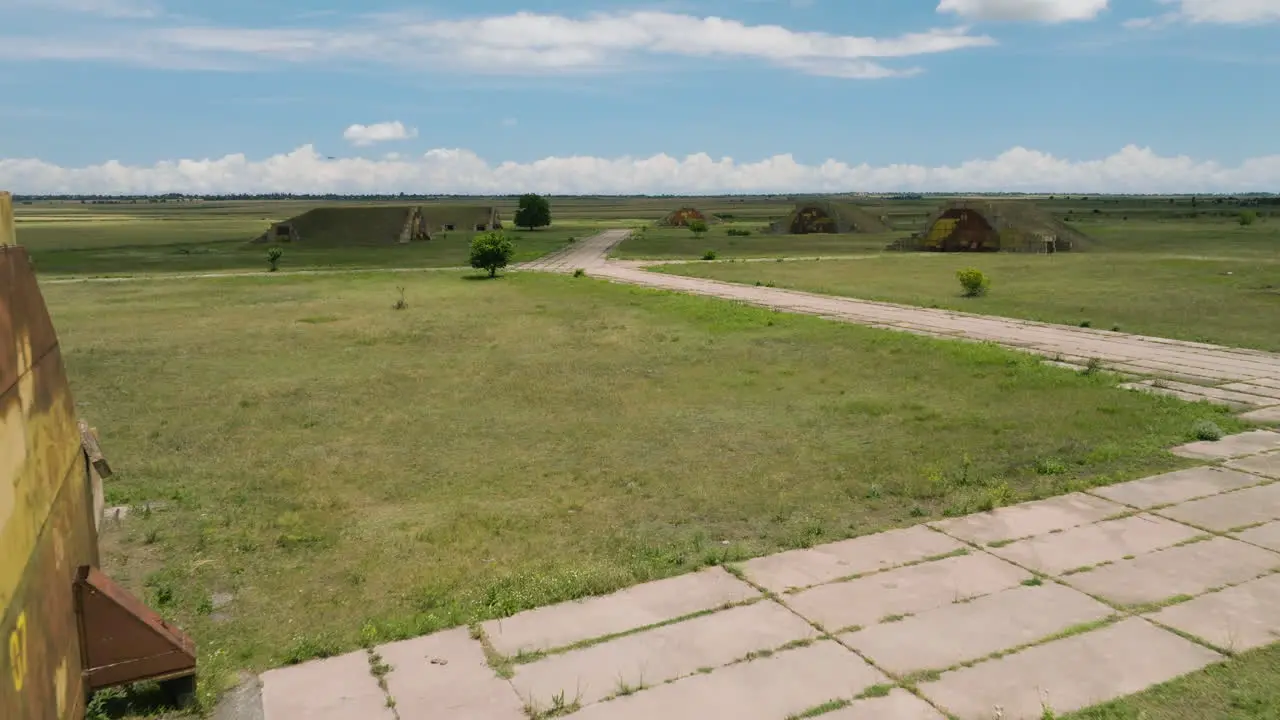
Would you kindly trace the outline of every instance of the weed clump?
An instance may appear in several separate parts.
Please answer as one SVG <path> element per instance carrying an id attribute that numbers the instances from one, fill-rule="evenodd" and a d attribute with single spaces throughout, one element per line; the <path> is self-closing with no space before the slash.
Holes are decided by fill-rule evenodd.
<path id="1" fill-rule="evenodd" d="M 573 277 L 578 278 L 584 277 L 586 274 L 585 268 L 576 268 L 573 273 Z"/>
<path id="2" fill-rule="evenodd" d="M 702 259 L 706 261 L 711 261 L 716 259 L 717 255 L 716 251 L 712 250 L 708 250 L 703 254 Z"/>
<path id="3" fill-rule="evenodd" d="M 283 249 L 276 247 L 271 247 L 266 252 L 266 256 L 269 266 L 269 272 L 276 272 L 278 269 L 278 264 L 284 253 Z"/>
<path id="4" fill-rule="evenodd" d="M 401 287 L 397 287 L 399 297 L 391 307 L 395 310 L 402 310 L 407 309 L 408 305 L 405 296 L 405 288 Z"/>
<path id="5" fill-rule="evenodd" d="M 990 278 L 980 270 L 975 268 L 966 268 L 957 271 L 956 276 L 962 287 L 964 297 L 975 297 L 980 296 L 986 293 L 990 286 Z"/>
<path id="6" fill-rule="evenodd" d="M 1226 433 L 1215 423 L 1209 420 L 1200 420 L 1193 426 L 1193 434 L 1196 439 L 1202 441 L 1217 441 L 1222 439 Z"/>
<path id="7" fill-rule="evenodd" d="M 727 235 L 733 237 L 747 237 L 752 235 L 752 231 L 744 229 L 732 228 L 727 230 Z"/>

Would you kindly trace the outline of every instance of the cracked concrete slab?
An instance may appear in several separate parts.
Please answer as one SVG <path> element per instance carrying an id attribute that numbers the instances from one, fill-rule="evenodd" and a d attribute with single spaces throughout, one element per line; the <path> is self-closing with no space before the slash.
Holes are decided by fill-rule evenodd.
<path id="1" fill-rule="evenodd" d="M 516 667 L 512 683 L 520 697 L 541 707 L 548 707 L 553 697 L 560 693 L 585 705 L 597 702 L 625 690 L 655 685 L 709 668 L 721 667 L 757 651 L 774 650 L 794 641 L 815 639 L 819 634 L 808 623 L 779 604 L 767 600 L 623 637 L 585 648 L 547 657 L 536 662 Z"/>
<path id="2" fill-rule="evenodd" d="M 1230 461 L 1225 464 L 1231 468 L 1245 471 L 1271 479 L 1280 479 L 1280 452 L 1270 452 Z"/>
<path id="3" fill-rule="evenodd" d="M 1053 583 L 1039 586 L 1022 586 L 978 598 L 970 602 L 946 605 L 897 622 L 881 624 L 841 636 L 840 640 L 871 660 L 876 666 L 899 676 L 921 671 L 940 670 L 1042 640 L 1073 627 L 1105 619 L 1114 613 L 1113 609 L 1075 590 Z"/>
<path id="4" fill-rule="evenodd" d="M 1161 509 L 1157 511 L 1162 516 L 1218 532 L 1224 532 L 1237 528 L 1280 519 L 1280 482 L 1269 485 L 1248 488 L 1188 502 Z"/>
<path id="5" fill-rule="evenodd" d="M 1236 533 L 1236 537 L 1246 542 L 1280 552 L 1280 520 L 1255 527 Z"/>
<path id="6" fill-rule="evenodd" d="M 1073 494 L 1001 508 L 988 512 L 931 523 L 931 526 L 955 537 L 981 545 L 1043 534 L 1098 521 L 1106 517 L 1125 512 L 1127 508 L 1104 499 L 1081 493 Z"/>
<path id="7" fill-rule="evenodd" d="M 1217 441 L 1197 441 L 1170 449 L 1173 454 L 1188 458 L 1222 460 L 1246 456 L 1273 450 L 1280 450 L 1280 433 L 1267 430 L 1256 430 L 1225 437 Z"/>
<path id="8" fill-rule="evenodd" d="M 1210 466 L 1202 466 L 1093 489 L 1088 492 L 1113 501 L 1141 509 L 1173 504 L 1259 484 L 1262 480 L 1251 474 Z"/>
<path id="9" fill-rule="evenodd" d="M 488 666 L 481 644 L 471 638 L 467 628 L 459 628 L 414 639 L 378 646 L 375 650 L 391 669 L 385 677 L 389 695 L 394 699 L 399 719 L 437 717 L 465 717 L 469 720 L 525 720 L 524 706 L 509 683 L 502 679 Z"/>
<path id="10" fill-rule="evenodd" d="M 907 691 L 900 688 L 894 688 L 886 696 L 857 700 L 847 707 L 837 711 L 819 716 L 824 720 L 945 720 L 944 716 L 926 702 Z"/>
<path id="11" fill-rule="evenodd" d="M 923 525 L 913 527 L 874 534 L 806 549 L 788 551 L 747 561 L 738 565 L 750 581 L 773 592 L 782 592 L 792 588 L 803 588 L 847 577 L 886 569 L 963 549 L 962 544 Z"/>
<path id="12" fill-rule="evenodd" d="M 589 706 L 571 716 L 576 720 L 703 720 L 710 718 L 733 718 L 737 720 L 775 720 L 799 713 L 834 699 L 851 699 L 870 686 L 887 682 L 888 678 L 851 652 L 832 641 L 820 641 L 808 647 L 777 653 L 769 657 L 723 668 L 645 690 L 629 696 Z"/>
<path id="13" fill-rule="evenodd" d="M 386 695 L 371 672 L 367 653 L 363 650 L 335 657 L 268 671 L 262 675 L 262 700 L 263 716 L 269 720 L 348 720 L 352 718 L 368 718 L 372 720 L 396 720 L 392 710 L 388 707 Z"/>
<path id="14" fill-rule="evenodd" d="M 760 596 L 758 591 L 718 566 L 693 573 L 638 585 L 607 596 L 591 598 L 527 611 L 505 619 L 484 622 L 482 627 L 494 649 L 507 656 L 514 656 L 522 651 L 533 652 L 569 646 L 580 642 L 625 632 Z"/>
<path id="15" fill-rule="evenodd" d="M 1218 592 L 1205 595 L 1184 603 L 1166 608 L 1149 616 L 1154 621 L 1187 633 L 1227 652 L 1241 652 L 1280 641 L 1280 575 L 1272 575 Z"/>
<path id="16" fill-rule="evenodd" d="M 1212 539 L 1163 550 L 1063 578 L 1068 585 L 1117 605 L 1133 605 L 1161 602 L 1177 596 L 1195 596 L 1213 588 L 1245 582 L 1280 567 L 1280 555 L 1233 539 L 1217 537 Z"/>
<path id="17" fill-rule="evenodd" d="M 958 601 L 1011 588 L 1032 577 L 1027 571 L 985 553 L 974 553 L 896 569 L 845 582 L 823 585 L 792 595 L 783 596 L 783 602 L 806 618 L 831 631 L 855 626 L 868 627 L 887 617 L 918 613 Z"/>
<path id="18" fill-rule="evenodd" d="M 1071 570 L 1120 560 L 1127 556 L 1141 555 L 1177 544 L 1202 534 L 1200 530 L 1150 514 L 1141 514 L 1082 526 L 1058 533 L 1037 536 L 1001 547 L 987 548 L 988 552 L 1027 568 L 1056 577 Z"/>
<path id="19" fill-rule="evenodd" d="M 991 720 L 994 716 L 1010 720 L 1041 719 L 1045 706 L 1060 715 L 1127 695 L 1199 669 L 1225 658 L 1214 652 L 1138 618 L 1130 618 L 1104 628 L 1058 640 L 997 659 L 943 674 L 939 680 L 918 685 L 921 694 L 961 720 Z"/>

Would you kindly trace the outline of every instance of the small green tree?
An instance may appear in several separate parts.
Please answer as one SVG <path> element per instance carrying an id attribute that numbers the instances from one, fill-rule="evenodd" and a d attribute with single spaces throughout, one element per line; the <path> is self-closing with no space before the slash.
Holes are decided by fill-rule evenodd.
<path id="1" fill-rule="evenodd" d="M 518 204 L 518 208 L 514 217 L 514 224 L 518 227 L 522 227 L 531 230 L 536 228 L 549 226 L 551 222 L 551 213 L 548 200 L 540 195 L 531 193 L 520 196 Z"/>
<path id="2" fill-rule="evenodd" d="M 470 264 L 473 268 L 487 270 L 490 278 L 495 277 L 499 269 L 506 267 L 514 251 L 512 242 L 502 231 L 492 231 L 475 237 L 472 241 L 470 249 Z"/>
<path id="3" fill-rule="evenodd" d="M 956 276 L 962 286 L 964 296 L 969 297 L 975 297 L 984 294 L 990 286 L 990 280 L 982 271 L 975 268 L 965 268 L 957 271 Z"/>
<path id="4" fill-rule="evenodd" d="M 272 247 L 267 250 L 266 256 L 269 266 L 269 272 L 276 272 L 278 269 L 278 265 L 279 261 L 283 255 L 283 250 L 278 247 Z"/>
<path id="5" fill-rule="evenodd" d="M 1241 226 L 1246 227 L 1253 225 L 1257 221 L 1258 217 L 1257 213 L 1251 210 L 1241 211 L 1238 221 Z"/>
<path id="6" fill-rule="evenodd" d="M 697 238 L 701 238 L 708 230 L 708 226 L 706 222 L 702 220 L 694 220 L 688 223 L 688 227 Z"/>

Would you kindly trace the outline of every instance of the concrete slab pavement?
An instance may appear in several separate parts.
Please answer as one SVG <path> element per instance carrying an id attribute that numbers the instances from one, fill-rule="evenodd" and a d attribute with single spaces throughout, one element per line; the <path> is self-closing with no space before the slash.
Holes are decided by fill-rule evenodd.
<path id="1" fill-rule="evenodd" d="M 995 716 L 1007 720 L 1031 720 L 1043 717 L 1046 708 L 1060 715 L 1129 694 L 1225 659 L 1221 655 L 1137 618 L 1130 618 L 1105 628 L 1058 640 L 985 663 L 943 674 L 939 680 L 918 686 L 924 697 L 961 720 L 989 720 Z"/>
<path id="2" fill-rule="evenodd" d="M 555 707 L 572 719 L 621 720 L 726 717 L 775 720 L 821 708 L 834 720 L 936 720 L 945 716 L 989 720 L 998 705 L 1005 720 L 1041 718 L 1043 701 L 1058 714 L 1141 690 L 1225 658 L 1211 648 L 1233 651 L 1280 641 L 1280 545 L 1280 517 L 1246 529 L 1231 524 L 1272 507 L 1277 485 L 1258 475 L 1214 466 L 1166 474 L 1107 488 L 741 562 L 743 581 L 721 567 L 636 586 L 611 595 L 544 608 L 485 624 L 479 640 L 461 628 L 334 658 L 268 672 L 262 676 L 263 720 L 360 718 L 458 720 L 518 720 Z M 1267 445 L 1236 435 L 1205 452 L 1230 458 Z M 1197 519 L 1204 530 L 1181 523 L 1170 515 Z M 923 672 L 942 673 L 919 683 Z M 548 653 L 516 657 L 530 649 Z"/>
<path id="3" fill-rule="evenodd" d="M 759 591 L 735 578 L 722 568 L 713 567 L 698 572 L 632 587 L 609 596 L 593 598 L 527 611 L 508 618 L 485 622 L 482 628 L 493 648 L 504 655 L 515 656 L 522 652 L 534 652 L 569 646 L 582 641 L 631 631 L 643 627 L 667 622 L 680 617 L 759 597 Z"/>

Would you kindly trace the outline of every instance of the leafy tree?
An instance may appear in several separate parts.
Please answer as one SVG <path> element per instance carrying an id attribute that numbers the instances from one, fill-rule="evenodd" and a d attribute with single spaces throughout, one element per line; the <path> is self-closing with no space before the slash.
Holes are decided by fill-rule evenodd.
<path id="1" fill-rule="evenodd" d="M 475 237 L 472 241 L 470 251 L 470 264 L 473 268 L 487 270 L 491 278 L 496 276 L 498 269 L 506 267 L 513 254 L 514 250 L 511 240 L 501 231 L 492 231 Z"/>
<path id="2" fill-rule="evenodd" d="M 272 247 L 267 250 L 266 257 L 269 264 L 269 272 L 276 272 L 278 269 L 278 265 L 279 261 L 284 254 L 282 249 L 278 247 Z"/>
<path id="3" fill-rule="evenodd" d="M 689 228 L 697 238 L 701 238 L 708 230 L 708 226 L 706 222 L 702 220 L 694 220 L 688 223 Z"/>
<path id="4" fill-rule="evenodd" d="M 1240 225 L 1246 227 L 1252 225 L 1257 221 L 1258 217 L 1257 213 L 1253 211 L 1242 211 L 1239 216 L 1238 221 Z"/>
<path id="5" fill-rule="evenodd" d="M 545 227 L 551 225 L 551 212 L 548 200 L 540 195 L 530 193 L 520 196 L 517 212 L 514 217 L 514 224 L 518 227 L 522 227 L 532 230 L 539 227 Z"/>

